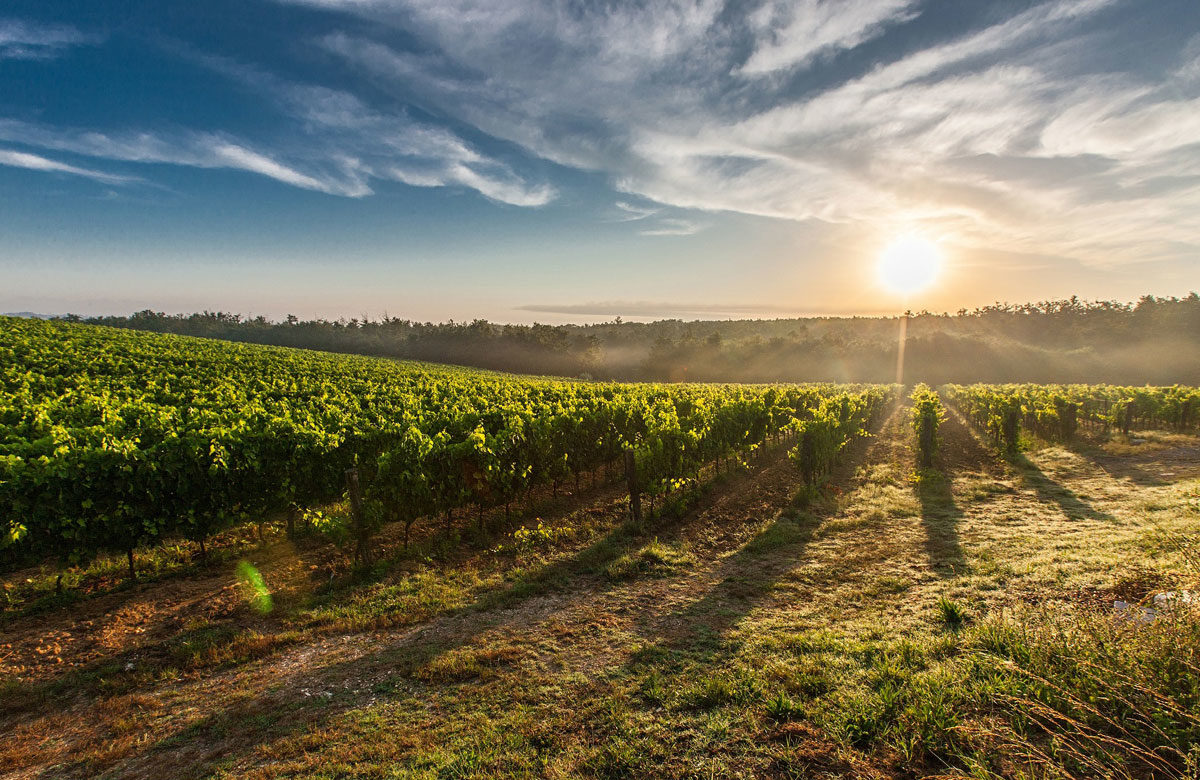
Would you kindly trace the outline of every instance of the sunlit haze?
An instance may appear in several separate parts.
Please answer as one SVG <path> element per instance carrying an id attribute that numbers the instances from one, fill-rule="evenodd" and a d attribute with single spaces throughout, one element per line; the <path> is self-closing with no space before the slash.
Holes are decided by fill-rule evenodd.
<path id="1" fill-rule="evenodd" d="M 892 242 L 881 254 L 879 262 L 879 274 L 881 283 L 891 292 L 910 296 L 927 288 L 935 282 L 942 267 L 943 261 L 939 248 L 932 242 L 922 237 L 909 235 L 901 237 Z"/>
<path id="2" fill-rule="evenodd" d="M 571 3 L 548 0 L 233 0 L 101 3 L 8 0 L 0 18 L 0 312 L 82 313 L 229 311 L 273 317 L 379 317 L 563 323 L 625 319 L 771 318 L 807 314 L 869 314 L 1067 298 L 1135 300 L 1142 295 L 1185 295 L 1200 280 L 1200 5 L 1193 0 L 1053 0 L 998 3 L 949 0 L 786 0 Z"/>

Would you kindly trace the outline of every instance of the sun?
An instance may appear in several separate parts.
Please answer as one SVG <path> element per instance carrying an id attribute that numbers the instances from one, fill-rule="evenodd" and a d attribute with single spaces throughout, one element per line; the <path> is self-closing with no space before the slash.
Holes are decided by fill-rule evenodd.
<path id="1" fill-rule="evenodd" d="M 877 269 L 881 284 L 894 293 L 905 295 L 914 293 L 926 288 L 935 281 L 942 268 L 942 256 L 940 250 L 936 244 L 920 236 L 908 235 L 897 238 L 880 255 Z"/>

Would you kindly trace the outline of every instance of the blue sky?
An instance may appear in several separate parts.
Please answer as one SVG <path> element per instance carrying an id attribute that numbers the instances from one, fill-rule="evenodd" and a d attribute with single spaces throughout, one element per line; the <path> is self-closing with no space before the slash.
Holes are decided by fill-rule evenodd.
<path id="1" fill-rule="evenodd" d="M 82 2 L 7 0 L 0 16 L 0 311 L 111 313 L 220 309 L 275 316 L 379 316 L 559 322 L 629 317 L 724 317 L 935 309 L 1070 296 L 1128 299 L 1144 294 L 1183 294 L 1200 286 L 1200 8 L 1194 0 L 1048 0 L 1044 2 L 857 0 L 599 2 L 523 0 L 254 0 Z M 875 258 L 896 237 L 914 233 L 937 243 L 946 261 L 940 280 L 925 292 L 901 300 L 876 282 Z"/>

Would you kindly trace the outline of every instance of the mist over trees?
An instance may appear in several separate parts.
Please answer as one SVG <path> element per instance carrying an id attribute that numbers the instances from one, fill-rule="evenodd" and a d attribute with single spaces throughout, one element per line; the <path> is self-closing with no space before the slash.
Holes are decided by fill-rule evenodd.
<path id="1" fill-rule="evenodd" d="M 627 380 L 763 382 L 794 381 L 894 381 L 901 317 L 819 317 L 765 320 L 624 322 L 617 320 L 593 325 L 501 325 L 486 321 L 425 323 L 399 318 L 302 321 L 292 315 L 279 322 L 221 312 L 170 314 L 145 310 L 126 317 L 66 317 L 71 320 L 123 328 L 274 345 L 448 363 L 515 372 Z M 906 382 L 1072 382 L 1138 384 L 1200 384 L 1200 297 L 1194 292 L 1183 298 L 1144 296 L 1135 303 L 1070 299 L 1018 305 L 998 304 L 953 314 L 911 313 L 907 318 L 904 378 Z"/>

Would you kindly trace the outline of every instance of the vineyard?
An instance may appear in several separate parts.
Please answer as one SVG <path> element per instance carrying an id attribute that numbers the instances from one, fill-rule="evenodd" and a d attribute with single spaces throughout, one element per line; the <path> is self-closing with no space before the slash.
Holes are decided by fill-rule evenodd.
<path id="1" fill-rule="evenodd" d="M 289 526 L 351 493 L 351 529 L 358 560 L 369 558 L 369 532 L 387 523 L 412 523 L 473 509 L 482 526 L 484 510 L 530 500 L 532 490 L 615 472 L 623 473 L 636 511 L 646 496 L 651 513 L 667 497 L 695 489 L 704 478 L 770 442 L 795 441 L 794 458 L 810 486 L 818 484 L 845 443 L 869 424 L 895 393 L 886 386 L 625 385 L 511 377 L 428 365 L 242 345 L 58 323 L 3 319 L 0 332 L 0 508 L 12 554 L 52 555 L 74 565 L 101 551 L 124 552 L 134 573 L 134 549 L 177 535 L 203 545 L 212 534 L 241 521 L 285 516 Z"/>
<path id="2" fill-rule="evenodd" d="M 1100 385 L 948 385 L 943 389 L 949 401 L 958 406 L 977 427 L 987 432 L 994 444 L 1012 455 L 1019 448 L 1019 433 L 1022 427 L 1047 441 L 1065 443 L 1073 440 L 1081 424 L 1104 434 L 1116 430 L 1126 435 L 1138 429 L 1162 429 L 1193 433 L 1200 430 L 1200 390 L 1186 387 L 1127 387 Z"/>
<path id="3" fill-rule="evenodd" d="M 1200 767 L 1200 558 L 1200 392 L 1196 388 L 1051 385 L 624 384 L 525 376 L 45 321 L 0 318 L 0 727 L 0 779 L 176 776 L 183 778 L 805 777 L 1194 778 Z"/>

